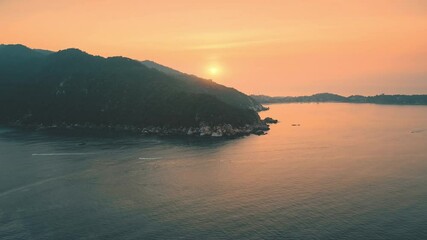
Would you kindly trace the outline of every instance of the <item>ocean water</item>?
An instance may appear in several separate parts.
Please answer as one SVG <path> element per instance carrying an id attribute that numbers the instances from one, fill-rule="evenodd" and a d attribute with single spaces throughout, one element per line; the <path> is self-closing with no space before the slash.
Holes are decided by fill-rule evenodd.
<path id="1" fill-rule="evenodd" d="M 0 128 L 0 239 L 400 239 L 427 239 L 427 106 L 384 106 L 380 105 L 331 103 L 327 104 L 284 104 L 270 105 L 271 109 L 261 115 L 279 119 L 279 124 L 273 125 L 268 135 L 229 140 L 146 137 L 101 133 L 28 131 L 9 128 Z"/>

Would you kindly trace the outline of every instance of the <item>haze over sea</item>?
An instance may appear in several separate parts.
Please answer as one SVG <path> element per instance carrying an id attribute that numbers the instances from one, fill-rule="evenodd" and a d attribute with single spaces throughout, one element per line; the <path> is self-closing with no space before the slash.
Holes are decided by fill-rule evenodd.
<path id="1" fill-rule="evenodd" d="M 280 120 L 279 124 L 272 126 L 268 135 L 229 140 L 146 137 L 106 133 L 28 131 L 2 127 L 0 131 L 0 239 L 226 239 L 427 239 L 427 106 L 394 106 L 362 104 L 327 103 L 321 104 L 282 104 L 270 105 L 270 111 L 260 113 Z"/>

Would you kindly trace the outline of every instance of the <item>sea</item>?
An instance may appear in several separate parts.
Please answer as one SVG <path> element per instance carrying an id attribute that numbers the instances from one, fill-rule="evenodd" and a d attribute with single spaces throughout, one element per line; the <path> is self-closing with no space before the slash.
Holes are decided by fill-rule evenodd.
<path id="1" fill-rule="evenodd" d="M 268 116 L 279 120 L 266 135 L 230 139 L 182 137 L 147 137 L 125 133 L 75 130 L 35 130 L 0 127 L 0 239 L 268 239 L 388 239 L 427 239 L 427 106 L 403 106 L 337 103 L 272 104 L 269 111 L 261 112 L 262 117 Z"/>

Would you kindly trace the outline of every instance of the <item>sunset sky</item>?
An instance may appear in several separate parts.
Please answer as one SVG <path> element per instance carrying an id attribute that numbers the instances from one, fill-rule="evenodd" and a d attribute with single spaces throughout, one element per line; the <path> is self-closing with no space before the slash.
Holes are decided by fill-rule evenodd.
<path id="1" fill-rule="evenodd" d="M 185 72 L 208 78 L 250 94 L 287 95 L 300 95 L 321 92 L 331 92 L 347 95 L 356 94 L 401 93 L 409 94 L 427 93 L 427 0 L 268 0 L 209 0 L 119 0 L 0 0 L 0 42 L 5 44 L 20 43 L 33 48 L 56 50 L 75 47 L 96 55 L 107 56 L 121 55 L 140 60 L 149 59 Z"/>

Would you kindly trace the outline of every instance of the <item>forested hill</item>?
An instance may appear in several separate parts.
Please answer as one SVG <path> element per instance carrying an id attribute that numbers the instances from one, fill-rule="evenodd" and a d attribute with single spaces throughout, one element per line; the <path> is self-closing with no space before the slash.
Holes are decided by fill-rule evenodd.
<path id="1" fill-rule="evenodd" d="M 250 96 L 260 103 L 265 103 L 263 104 L 272 103 L 308 103 L 313 102 L 317 103 L 322 102 L 333 102 L 356 103 L 366 103 L 379 104 L 402 105 L 427 105 L 427 95 L 384 95 L 384 94 L 373 96 L 368 96 L 354 95 L 347 97 L 341 96 L 336 94 L 326 93 L 322 93 L 309 96 L 283 97 L 273 97 L 262 95 L 252 95 Z"/>
<path id="2" fill-rule="evenodd" d="M 78 49 L 71 49 L 55 52 L 43 50 L 34 50 L 22 45 L 0 45 L 0 122 L 6 123 L 10 122 L 50 124 L 89 124 L 108 125 L 123 124 L 141 127 L 148 126 L 179 127 L 197 126 L 202 123 L 211 125 L 228 124 L 235 126 L 242 126 L 248 124 L 255 124 L 260 122 L 259 116 L 254 110 L 260 105 L 248 96 L 233 89 L 205 80 L 194 77 L 190 82 L 146 66 L 138 61 L 123 57 L 112 57 L 106 58 L 91 55 Z"/>
<path id="3" fill-rule="evenodd" d="M 194 75 L 187 74 L 174 69 L 170 68 L 149 60 L 147 60 L 140 62 L 144 65 L 152 69 L 155 69 L 175 78 L 181 80 L 186 87 L 187 91 L 195 93 L 199 93 L 213 95 L 219 99 L 227 103 L 235 106 L 245 108 L 249 108 L 258 111 L 265 110 L 263 106 L 257 102 L 251 97 L 244 94 L 233 88 L 230 88 L 214 82 L 215 81 L 200 78 Z"/>

